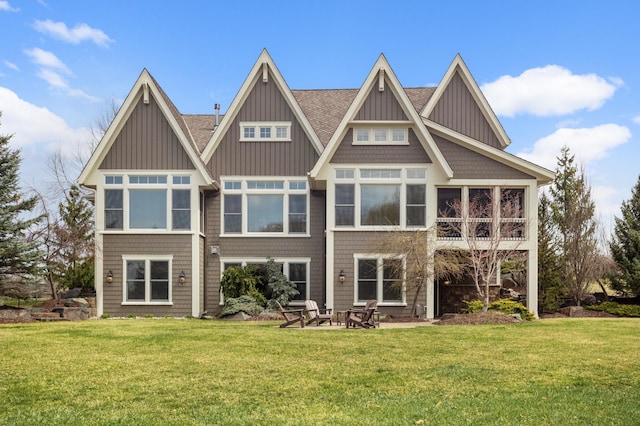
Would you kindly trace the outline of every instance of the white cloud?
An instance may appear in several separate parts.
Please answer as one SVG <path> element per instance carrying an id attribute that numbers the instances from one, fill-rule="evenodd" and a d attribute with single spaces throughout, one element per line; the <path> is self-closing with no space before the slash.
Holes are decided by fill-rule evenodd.
<path id="1" fill-rule="evenodd" d="M 78 44 L 84 41 L 90 41 L 102 47 L 106 47 L 114 41 L 106 35 L 102 30 L 92 28 L 86 24 L 78 24 L 74 27 L 70 29 L 62 22 L 54 22 L 50 20 L 41 21 L 36 19 L 33 26 L 35 30 L 51 36 L 58 39 L 74 44 Z"/>
<path id="2" fill-rule="evenodd" d="M 26 55 L 30 57 L 35 64 L 44 67 L 51 68 L 59 70 L 67 74 L 71 74 L 71 72 L 68 68 L 56 55 L 51 52 L 43 50 L 39 48 L 34 48 L 32 49 L 25 49 L 24 52 Z"/>
<path id="3" fill-rule="evenodd" d="M 638 115 L 636 116 L 632 119 L 634 123 L 639 124 L 640 124 L 640 115 Z"/>
<path id="4" fill-rule="evenodd" d="M 13 12 L 17 12 L 21 9 L 11 7 L 11 6 L 8 1 L 2 0 L 0 0 L 0 10 L 5 11 Z"/>
<path id="5" fill-rule="evenodd" d="M 20 70 L 18 66 L 13 63 L 6 60 L 2 61 L 4 62 L 5 66 L 15 71 L 19 72 Z"/>
<path id="6" fill-rule="evenodd" d="M 557 65 L 548 65 L 544 67 L 530 69 L 515 77 L 506 75 L 493 82 L 484 84 L 482 90 L 496 114 L 512 117 L 518 114 L 530 114 L 540 116 L 555 116 L 569 114 L 582 109 L 595 110 L 601 107 L 606 100 L 612 97 L 617 88 L 624 83 L 618 78 L 610 78 L 611 83 L 594 74 L 575 75 L 569 70 Z"/>
<path id="7" fill-rule="evenodd" d="M 606 156 L 609 150 L 629 141 L 631 133 L 627 127 L 614 124 L 606 124 L 590 128 L 560 128 L 552 134 L 536 141 L 532 150 L 515 154 L 525 159 L 552 170 L 555 169 L 557 158 L 563 146 L 568 146 L 571 153 L 575 155 L 577 161 L 586 166 L 590 163 Z"/>
<path id="8" fill-rule="evenodd" d="M 10 89 L 0 86 L 0 109 L 2 113 L 0 132 L 4 134 L 13 134 L 10 143 L 16 147 L 23 147 L 33 145 L 58 146 L 62 147 L 66 145 L 74 144 L 88 140 L 88 130 L 84 128 L 75 129 L 69 126 L 63 119 L 46 108 L 36 106 L 22 99 Z"/>

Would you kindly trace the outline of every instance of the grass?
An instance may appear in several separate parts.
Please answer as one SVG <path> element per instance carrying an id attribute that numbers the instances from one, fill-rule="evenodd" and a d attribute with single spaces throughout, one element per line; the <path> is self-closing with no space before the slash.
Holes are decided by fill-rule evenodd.
<path id="1" fill-rule="evenodd" d="M 233 322 L 169 319 L 140 319 L 9 325 L 0 326 L 0 424 L 198 425 L 349 424 L 434 424 L 479 425 L 600 424 L 615 425 L 636 424 L 640 414 L 640 321 L 636 319 L 562 319 L 510 325 L 421 327 L 412 329 L 345 330 L 279 329 L 276 322 Z"/>

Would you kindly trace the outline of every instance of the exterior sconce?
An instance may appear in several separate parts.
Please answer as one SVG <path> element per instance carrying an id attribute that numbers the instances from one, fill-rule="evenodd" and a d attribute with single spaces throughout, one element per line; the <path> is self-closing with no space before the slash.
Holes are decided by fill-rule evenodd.
<path id="1" fill-rule="evenodd" d="M 451 281 L 447 280 L 443 282 L 445 283 L 444 284 L 447 286 L 449 286 L 451 283 Z"/>
<path id="2" fill-rule="evenodd" d="M 181 271 L 179 275 L 179 282 L 180 284 L 184 284 L 186 280 L 186 275 L 184 271 Z"/>
<path id="3" fill-rule="evenodd" d="M 339 274 L 339 279 L 340 283 L 344 283 L 345 279 L 346 279 L 346 275 L 344 271 L 345 270 L 341 270 Z"/>
<path id="4" fill-rule="evenodd" d="M 111 284 L 113 280 L 113 274 L 111 270 L 110 269 L 106 275 L 106 279 L 107 283 Z"/>

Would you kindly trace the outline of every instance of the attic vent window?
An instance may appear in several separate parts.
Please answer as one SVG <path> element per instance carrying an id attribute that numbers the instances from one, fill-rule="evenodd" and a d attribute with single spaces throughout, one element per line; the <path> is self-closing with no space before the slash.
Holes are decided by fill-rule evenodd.
<path id="1" fill-rule="evenodd" d="M 256 142 L 277 141 L 281 142 L 286 141 L 291 141 L 291 122 L 241 122 L 240 125 L 241 130 L 240 137 L 240 142 Z"/>
<path id="2" fill-rule="evenodd" d="M 373 128 L 358 128 L 354 129 L 353 138 L 353 145 L 408 145 L 408 128 L 404 127 L 394 127 L 390 128 L 384 127 L 375 127 Z"/>

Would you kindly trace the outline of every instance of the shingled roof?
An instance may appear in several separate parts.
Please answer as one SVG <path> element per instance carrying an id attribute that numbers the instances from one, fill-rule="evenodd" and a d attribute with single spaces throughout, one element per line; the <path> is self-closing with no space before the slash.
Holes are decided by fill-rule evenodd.
<path id="1" fill-rule="evenodd" d="M 291 92 L 325 148 L 360 89 L 320 89 L 318 90 L 292 90 Z M 201 153 L 204 150 L 212 135 L 215 125 L 215 115 L 209 114 L 200 114 L 198 115 L 182 115 L 183 121 L 188 128 L 192 141 Z M 422 110 L 434 92 L 436 88 L 405 88 L 406 93 L 412 104 L 418 112 Z"/>

